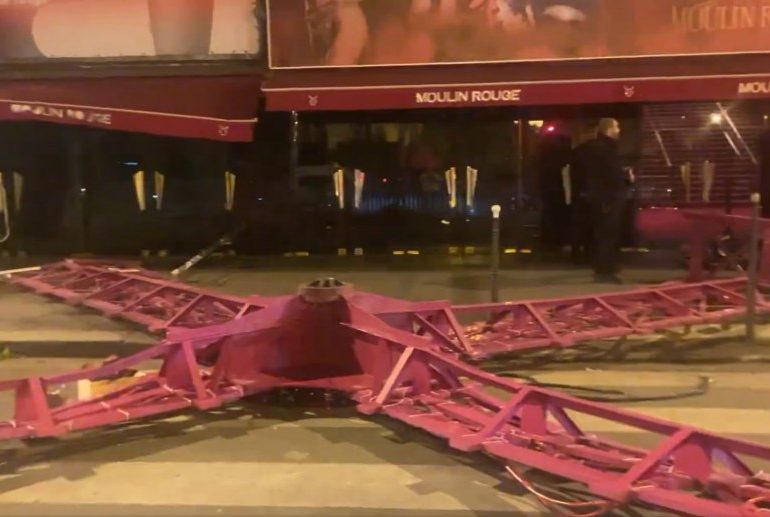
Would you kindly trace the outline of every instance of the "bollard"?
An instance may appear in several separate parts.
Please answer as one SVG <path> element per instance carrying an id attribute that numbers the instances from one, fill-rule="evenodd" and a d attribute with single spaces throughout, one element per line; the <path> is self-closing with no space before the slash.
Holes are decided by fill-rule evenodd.
<path id="1" fill-rule="evenodd" d="M 492 247 L 491 270 L 491 300 L 494 304 L 499 302 L 499 279 L 500 257 L 500 220 L 501 208 L 498 204 L 491 207 L 493 220 L 492 223 Z"/>
<path id="2" fill-rule="evenodd" d="M 10 222 L 11 206 L 8 200 L 7 192 L 4 186 L 2 173 L 0 173 L 0 218 L 3 222 L 2 229 L 3 234 L 0 234 L 0 244 L 9 240 L 11 236 L 11 224 Z"/>
<path id="3" fill-rule="evenodd" d="M 746 325 L 747 341 L 751 344 L 756 344 L 756 302 L 758 275 L 758 257 L 759 235 L 759 222 L 761 206 L 761 195 L 758 193 L 752 193 L 751 197 L 752 211 L 751 221 L 750 240 L 747 295 Z"/>

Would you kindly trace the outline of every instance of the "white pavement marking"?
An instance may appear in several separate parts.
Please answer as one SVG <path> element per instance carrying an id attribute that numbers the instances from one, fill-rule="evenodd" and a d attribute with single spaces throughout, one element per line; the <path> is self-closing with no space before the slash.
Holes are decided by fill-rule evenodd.
<path id="1" fill-rule="evenodd" d="M 578 371 L 528 372 L 538 381 L 544 383 L 554 383 L 587 387 L 601 386 L 606 387 L 647 388 L 673 388 L 692 387 L 698 384 L 698 372 L 613 371 L 593 370 L 580 370 Z M 770 390 L 770 373 L 736 372 L 715 372 L 703 374 L 713 379 L 712 387 L 757 390 Z"/>
<path id="2" fill-rule="evenodd" d="M 634 413 L 647 415 L 685 425 L 691 426 L 719 434 L 745 434 L 770 435 L 770 409 L 746 409 L 683 407 L 644 407 L 626 409 Z M 377 422 L 354 418 L 342 420 L 331 418 L 310 418 L 297 422 L 285 422 L 277 421 L 270 427 L 275 430 L 290 428 L 315 429 L 340 428 L 383 428 Z M 598 433 L 647 433 L 647 431 L 629 427 L 596 417 L 569 412 L 585 432 Z M 170 420 L 183 420 L 190 417 L 183 415 Z M 256 415 L 255 420 L 261 420 Z"/>
<path id="3" fill-rule="evenodd" d="M 463 466 L 435 466 L 423 465 L 404 467 L 386 464 L 376 465 L 345 465 L 302 463 L 229 463 L 225 462 L 177 463 L 136 462 L 100 464 L 68 462 L 68 467 L 80 472 L 94 470 L 93 475 L 71 480 L 57 477 L 0 494 L 0 504 L 112 504 L 133 505 L 252 506 L 305 508 L 352 508 L 450 511 L 468 509 L 469 504 L 458 499 L 452 492 L 466 500 L 472 499 L 473 510 L 480 511 L 510 510 L 539 516 L 542 510 L 533 502 L 509 496 L 496 490 L 497 479 L 473 472 L 472 476 L 483 481 L 468 480 L 468 468 Z M 433 490 L 427 492 L 415 488 L 426 481 Z M 39 470 L 29 475 L 36 478 L 41 474 Z"/>
<path id="4" fill-rule="evenodd" d="M 16 343 L 37 342 L 71 342 L 75 343 L 88 342 L 124 342 L 126 333 L 96 330 L 45 330 L 37 329 L 35 330 L 6 330 L 0 331 L 0 341 Z"/>
<path id="5" fill-rule="evenodd" d="M 177 506 L 181 505 L 215 507 L 256 506 L 293 509 L 311 514 L 314 508 L 336 508 L 343 515 L 346 508 L 447 511 L 459 510 L 512 512 L 518 515 L 542 515 L 542 510 L 534 501 L 512 497 L 498 490 L 499 480 L 472 468 L 457 464 L 425 465 L 402 465 L 371 461 L 376 452 L 363 452 L 368 461 L 340 464 L 308 462 L 307 451 L 288 449 L 281 462 L 194 462 L 150 461 L 152 453 L 136 459 L 144 460 L 109 463 L 57 460 L 54 465 L 35 465 L 10 475 L 0 476 L 0 487 L 19 487 L 0 493 L 0 504 L 51 504 Z M 770 435 L 770 404 L 766 403 L 770 374 L 717 372 L 708 374 L 715 380 L 714 388 L 739 388 L 767 409 L 704 408 L 664 406 L 629 408 L 633 411 L 724 434 Z M 680 389 L 696 382 L 697 373 L 671 372 L 566 371 L 534 373 L 539 381 L 577 385 Z M 360 418 L 315 418 L 309 413 L 307 418 L 296 422 L 272 421 L 252 434 L 257 441 L 291 427 L 310 431 L 330 428 L 353 429 L 369 428 L 383 429 L 380 424 Z M 593 417 L 572 414 L 576 421 L 587 432 L 613 437 L 617 432 L 635 435 L 626 441 L 634 442 L 642 431 Z M 346 444 L 345 454 L 361 448 L 356 444 Z M 187 414 L 171 420 L 192 418 Z"/>
<path id="6" fill-rule="evenodd" d="M 699 428 L 719 434 L 755 434 L 759 435 L 770 434 L 770 409 L 740 409 L 718 408 L 676 407 L 645 407 L 630 408 L 629 411 Z M 600 433 L 646 433 L 646 431 L 626 426 L 592 416 L 569 412 L 585 432 Z M 277 423 L 273 428 L 278 429 L 292 427 L 300 427 L 304 429 L 339 427 L 380 428 L 381 426 L 371 421 L 353 419 L 349 422 L 332 419 L 308 419 L 298 423 Z"/>
<path id="7" fill-rule="evenodd" d="M 709 431 L 718 434 L 750 434 L 763 435 L 770 434 L 770 410 L 750 409 L 704 408 L 681 407 L 643 407 L 630 410 L 636 413 L 647 415 Z M 570 413 L 578 425 L 586 432 L 599 433 L 644 433 L 648 432 L 591 416 Z"/>

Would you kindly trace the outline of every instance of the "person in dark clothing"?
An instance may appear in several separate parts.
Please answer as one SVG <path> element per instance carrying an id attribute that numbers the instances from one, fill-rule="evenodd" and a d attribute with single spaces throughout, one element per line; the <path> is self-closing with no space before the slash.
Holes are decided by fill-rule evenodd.
<path id="1" fill-rule="evenodd" d="M 571 256 L 574 263 L 579 264 L 588 263 L 591 255 L 593 237 L 590 210 L 590 205 L 588 201 L 587 181 L 592 165 L 590 158 L 592 145 L 596 137 L 596 130 L 595 126 L 590 129 L 590 136 L 584 135 L 581 142 L 573 149 L 570 157 L 569 170 L 570 198 Z"/>
<path id="2" fill-rule="evenodd" d="M 760 159 L 759 191 L 761 195 L 762 209 L 762 218 L 770 218 L 770 128 L 764 130 L 759 139 L 759 161 Z"/>
<path id="3" fill-rule="evenodd" d="M 553 125 L 543 130 L 540 142 L 537 170 L 540 182 L 539 186 L 542 206 L 541 217 L 541 239 L 543 244 L 547 249 L 558 250 L 570 239 L 567 233 L 569 218 L 569 208 L 566 203 L 562 174 L 562 169 L 568 164 L 571 148 L 571 143 L 569 137 L 558 132 Z"/>
<path id="4" fill-rule="evenodd" d="M 618 149 L 618 140 L 620 136 L 620 126 L 616 119 L 602 119 L 599 124 L 598 137 L 590 143 L 585 158 L 591 165 L 586 184 L 588 201 L 590 208 L 595 241 L 594 265 L 596 281 L 604 283 L 619 283 L 620 257 L 619 253 L 623 207 L 626 200 L 627 185 L 629 180 L 621 162 Z"/>

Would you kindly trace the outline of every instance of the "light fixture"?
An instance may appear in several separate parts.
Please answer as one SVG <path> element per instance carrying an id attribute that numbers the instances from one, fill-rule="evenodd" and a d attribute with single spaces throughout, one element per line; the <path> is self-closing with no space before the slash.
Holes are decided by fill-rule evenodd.
<path id="1" fill-rule="evenodd" d="M 715 113 L 717 112 L 710 114 L 709 120 L 711 124 L 716 125 L 721 125 L 723 121 L 723 117 L 721 113 Z"/>

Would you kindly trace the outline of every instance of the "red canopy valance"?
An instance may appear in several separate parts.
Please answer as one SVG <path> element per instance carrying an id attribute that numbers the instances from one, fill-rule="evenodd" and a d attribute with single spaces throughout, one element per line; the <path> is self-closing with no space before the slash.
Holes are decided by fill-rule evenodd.
<path id="1" fill-rule="evenodd" d="M 332 69 L 297 69 L 275 70 L 271 79 L 263 85 L 268 110 L 357 110 L 575 104 L 637 102 L 698 101 L 761 98 L 770 98 L 770 66 L 767 55 L 747 55 L 639 59 L 481 64 L 470 65 L 383 67 Z"/>
<path id="2" fill-rule="evenodd" d="M 35 120 L 171 136 L 230 141 L 251 141 L 259 105 L 260 80 L 251 76 L 224 76 L 220 77 L 121 77 L 100 78 L 15 80 L 0 81 L 0 120 Z"/>

